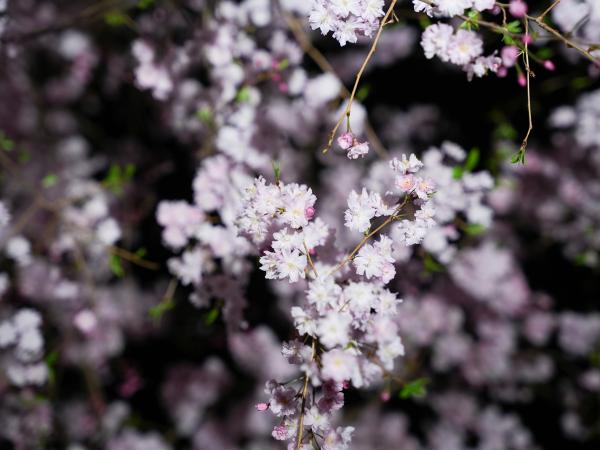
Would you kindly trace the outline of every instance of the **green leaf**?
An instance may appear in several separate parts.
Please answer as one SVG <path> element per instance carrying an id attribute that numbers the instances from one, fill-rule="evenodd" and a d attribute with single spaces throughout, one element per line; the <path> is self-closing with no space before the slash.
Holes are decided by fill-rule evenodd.
<path id="1" fill-rule="evenodd" d="M 502 37 L 503 42 L 507 45 L 515 45 L 516 43 L 516 42 L 512 36 L 507 33 L 504 33 Z"/>
<path id="2" fill-rule="evenodd" d="M 24 149 L 21 149 L 19 153 L 18 158 L 20 163 L 24 164 L 30 161 L 31 159 L 31 155 L 28 150 Z"/>
<path id="3" fill-rule="evenodd" d="M 598 347 L 592 351 L 589 355 L 590 362 L 593 366 L 598 367 L 600 367 L 600 347 Z"/>
<path id="4" fill-rule="evenodd" d="M 577 77 L 572 79 L 571 84 L 571 85 L 574 89 L 579 90 L 586 88 L 591 85 L 594 81 L 592 79 L 588 79 L 588 77 Z"/>
<path id="5" fill-rule="evenodd" d="M 279 182 L 281 178 L 281 166 L 279 161 L 273 161 L 272 164 L 276 184 L 279 184 Z"/>
<path id="6" fill-rule="evenodd" d="M 515 20 L 509 23 L 508 23 L 506 28 L 509 33 L 516 34 L 520 34 L 521 32 L 521 23 L 519 20 Z"/>
<path id="7" fill-rule="evenodd" d="M 15 142 L 8 137 L 4 132 L 0 131 L 0 148 L 5 151 L 9 152 L 13 150 L 15 146 Z"/>
<path id="8" fill-rule="evenodd" d="M 45 188 L 49 188 L 55 185 L 58 181 L 58 176 L 55 174 L 47 174 L 42 180 L 42 186 Z"/>
<path id="9" fill-rule="evenodd" d="M 207 106 L 203 106 L 203 107 L 199 109 L 196 113 L 196 117 L 197 117 L 199 121 L 206 124 L 211 122 L 213 118 L 213 114 L 211 109 Z"/>
<path id="10" fill-rule="evenodd" d="M 240 88 L 236 95 L 236 100 L 238 103 L 242 103 L 247 102 L 250 100 L 250 90 L 248 86 L 243 86 L 245 87 Z"/>
<path id="11" fill-rule="evenodd" d="M 426 386 L 431 381 L 427 378 L 420 378 L 407 383 L 403 386 L 399 393 L 399 397 L 402 399 L 406 399 L 414 397 L 420 398 L 425 396 L 427 392 Z"/>
<path id="12" fill-rule="evenodd" d="M 290 61 L 286 58 L 285 57 L 278 65 L 278 70 L 281 71 L 282 71 L 289 67 L 290 63 Z"/>
<path id="13" fill-rule="evenodd" d="M 461 24 L 460 28 L 469 30 L 473 29 L 477 30 L 479 27 L 478 21 L 479 19 L 479 12 L 475 10 L 470 10 L 468 14 L 468 20 L 467 20 Z"/>
<path id="14" fill-rule="evenodd" d="M 143 259 L 147 254 L 147 249 L 144 247 L 140 247 L 135 253 L 135 254 L 138 258 Z"/>
<path id="15" fill-rule="evenodd" d="M 105 14 L 104 19 L 107 25 L 112 26 L 121 26 L 127 23 L 129 19 L 129 17 L 123 13 L 119 11 L 112 11 Z"/>
<path id="16" fill-rule="evenodd" d="M 469 152 L 464 165 L 464 170 L 468 172 L 472 171 L 477 165 L 480 159 L 480 151 L 477 147 L 473 147 Z"/>
<path id="17" fill-rule="evenodd" d="M 148 9 L 154 5 L 155 1 L 156 0 L 138 0 L 137 7 L 139 9 L 144 10 Z"/>
<path id="18" fill-rule="evenodd" d="M 58 351 L 54 350 L 46 356 L 45 361 L 47 367 L 48 375 L 48 384 L 52 386 L 56 380 L 56 364 L 58 363 L 59 355 Z"/>
<path id="19" fill-rule="evenodd" d="M 486 230 L 486 229 L 483 225 L 474 223 L 469 223 L 462 227 L 463 231 L 467 234 L 473 236 L 475 236 L 483 234 Z"/>
<path id="20" fill-rule="evenodd" d="M 109 261 L 109 266 L 114 275 L 120 278 L 122 278 L 125 274 L 124 270 L 122 266 L 121 260 L 118 256 L 114 254 L 110 256 Z"/>
<path id="21" fill-rule="evenodd" d="M 430 273 L 442 272 L 446 271 L 445 270 L 444 266 L 437 262 L 431 255 L 427 253 L 425 256 L 423 261 L 425 270 Z"/>
<path id="22" fill-rule="evenodd" d="M 368 84 L 363 84 L 358 90 L 355 97 L 358 101 L 364 101 L 368 96 L 371 90 L 371 86 Z"/>
<path id="23" fill-rule="evenodd" d="M 550 59 L 554 54 L 554 53 L 551 48 L 546 47 L 541 49 L 537 51 L 537 57 L 543 60 Z"/>
<path id="24" fill-rule="evenodd" d="M 206 326 L 210 326 L 214 324 L 218 318 L 220 314 L 220 310 L 219 308 L 215 306 L 209 311 L 204 315 L 203 319 L 204 323 Z"/>
<path id="25" fill-rule="evenodd" d="M 501 123 L 495 129 L 494 133 L 497 139 L 508 140 L 514 141 L 517 137 L 517 132 L 513 126 L 508 123 Z"/>
<path id="26" fill-rule="evenodd" d="M 512 163 L 515 164 L 524 164 L 525 162 L 525 151 L 521 150 L 519 150 L 519 151 L 512 155 L 511 160 Z"/>
<path id="27" fill-rule="evenodd" d="M 420 15 L 419 19 L 419 25 L 420 25 L 422 29 L 426 29 L 428 27 L 432 24 L 432 21 L 425 15 Z"/>
<path id="28" fill-rule="evenodd" d="M 102 185 L 116 195 L 122 195 L 125 186 L 133 177 L 137 167 L 133 164 L 127 164 L 123 167 L 116 164 L 112 164 L 106 176 L 102 182 Z"/>
<path id="29" fill-rule="evenodd" d="M 462 178 L 464 171 L 463 167 L 459 166 L 454 166 L 452 171 L 453 177 L 455 180 L 459 180 Z"/>
<path id="30" fill-rule="evenodd" d="M 45 359 L 46 364 L 50 367 L 51 367 L 55 366 L 58 361 L 59 355 L 58 351 L 55 350 L 48 354 Z"/>
<path id="31" fill-rule="evenodd" d="M 149 313 L 150 317 L 154 319 L 159 319 L 168 311 L 173 309 L 175 305 L 174 299 L 164 299 L 163 301 L 151 308 L 150 307 Z"/>

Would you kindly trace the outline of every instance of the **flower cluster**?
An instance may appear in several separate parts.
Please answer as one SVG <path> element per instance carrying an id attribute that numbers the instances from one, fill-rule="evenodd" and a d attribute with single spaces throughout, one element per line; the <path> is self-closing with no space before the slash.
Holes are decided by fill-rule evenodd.
<path id="1" fill-rule="evenodd" d="M 413 4 L 415 12 L 424 12 L 431 17 L 437 16 L 452 17 L 464 14 L 465 11 L 472 8 L 473 9 L 480 12 L 493 9 L 495 5 L 495 1 L 491 0 L 435 0 L 431 2 L 424 2 L 420 0 L 413 0 Z"/>
<path id="2" fill-rule="evenodd" d="M 397 221 L 410 206 L 419 207 L 413 213 L 414 220 L 404 219 L 397 225 L 403 238 L 397 243 L 382 233 L 374 243 L 361 242 L 341 263 L 334 262 L 339 253 L 330 249 L 332 236 L 327 227 L 319 218 L 314 218 L 316 198 L 308 186 L 282 183 L 270 184 L 260 177 L 246 190 L 245 205 L 237 221 L 239 229 L 264 251 L 259 261 L 268 279 L 287 279 L 292 283 L 308 277 L 308 287 L 305 300 L 290 309 L 298 335 L 312 341 L 312 348 L 298 340 L 284 344 L 283 353 L 290 363 L 298 365 L 305 374 L 305 384 L 284 384 L 268 381 L 266 392 L 270 397 L 269 402 L 256 405 L 261 412 L 269 408 L 282 422 L 274 428 L 273 435 L 278 440 L 302 439 L 306 436 L 322 436 L 323 448 L 347 448 L 352 429 L 333 427 L 332 414 L 343 406 L 343 388 L 351 385 L 358 388 L 372 385 L 394 368 L 394 360 L 405 352 L 394 321 L 401 300 L 385 287 L 395 276 L 394 246 L 411 245 L 420 242 L 426 230 L 435 224 L 428 200 L 434 189 L 433 182 L 419 178 L 416 174 L 423 165 L 414 154 L 390 161 L 391 172 L 396 176 L 395 190 L 385 193 L 390 205 L 385 204 L 380 194 L 363 189 L 360 195 L 353 191 L 349 194 L 345 219 L 347 227 L 367 234 L 375 217 L 389 217 L 379 228 Z M 356 276 L 349 276 L 345 266 L 352 259 Z M 306 390 L 310 381 L 313 387 L 311 391 Z M 413 177 L 409 187 L 406 177 Z"/>
<path id="3" fill-rule="evenodd" d="M 334 38 L 339 42 L 341 46 L 345 46 L 347 42 L 356 43 L 359 35 L 372 36 L 379 26 L 379 20 L 384 14 L 383 8 L 384 4 L 384 0 L 315 0 L 310 11 L 309 20 L 312 30 L 319 29 L 324 36 L 331 32 Z"/>
<path id="4" fill-rule="evenodd" d="M 341 149 L 347 151 L 347 157 L 350 159 L 356 159 L 360 157 L 364 157 L 369 151 L 369 146 L 368 142 L 360 142 L 351 132 L 347 132 L 338 137 L 337 142 Z"/>
<path id="5" fill-rule="evenodd" d="M 477 32 L 469 30 L 461 29 L 455 31 L 452 26 L 444 23 L 437 23 L 427 27 L 423 33 L 421 40 L 421 45 L 427 58 L 430 59 L 436 56 L 445 62 L 449 62 L 461 67 L 467 74 L 470 80 L 473 76 L 481 77 L 490 72 L 496 73 L 500 67 L 502 60 L 494 54 L 489 56 L 483 56 L 483 41 Z"/>
<path id="6" fill-rule="evenodd" d="M 42 385 L 47 381 L 48 373 L 46 364 L 43 360 L 44 340 L 41 333 L 42 322 L 39 313 L 30 309 L 20 309 L 13 317 L 0 321 L 0 348 L 6 352 L 2 356 L 2 365 L 10 382 L 16 386 L 35 385 Z M 12 349 L 12 353 L 6 354 L 8 349 Z"/>

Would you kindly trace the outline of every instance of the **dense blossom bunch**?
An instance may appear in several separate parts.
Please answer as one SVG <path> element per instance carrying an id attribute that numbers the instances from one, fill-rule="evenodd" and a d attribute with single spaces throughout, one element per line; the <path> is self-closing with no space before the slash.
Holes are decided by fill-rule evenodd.
<path id="1" fill-rule="evenodd" d="M 468 74 L 469 80 L 474 76 L 481 77 L 485 75 L 489 72 L 497 72 L 501 65 L 502 59 L 494 54 L 489 56 L 483 56 L 483 42 L 479 34 L 474 31 L 462 29 L 456 30 L 450 25 L 442 23 L 437 23 L 427 27 L 423 33 L 421 40 L 421 45 L 427 58 L 430 59 L 436 56 L 445 62 L 449 62 L 461 67 Z"/>
<path id="2" fill-rule="evenodd" d="M 414 9 L 418 12 L 426 12 L 429 17 L 437 16 L 452 17 L 464 14 L 466 10 L 473 8 L 475 10 L 481 12 L 493 9 L 495 5 L 495 1 L 491 0 L 436 0 L 430 3 L 417 0 L 413 0 Z"/>
<path id="3" fill-rule="evenodd" d="M 313 4 L 310 11 L 309 20 L 312 29 L 319 29 L 324 36 L 331 32 L 334 38 L 344 47 L 347 42 L 356 43 L 360 35 L 371 37 L 379 25 L 380 18 L 384 15 L 384 0 L 311 0 Z"/>
<path id="4" fill-rule="evenodd" d="M 395 243 L 383 233 L 373 244 L 363 242 L 337 265 L 335 261 L 338 252 L 331 248 L 331 234 L 325 224 L 315 216 L 316 197 L 307 186 L 295 184 L 269 184 L 260 177 L 246 191 L 245 204 L 237 223 L 241 233 L 248 236 L 263 252 L 259 262 L 268 279 L 288 279 L 292 284 L 309 277 L 306 299 L 290 310 L 299 336 L 312 340 L 312 348 L 297 340 L 284 344 L 283 353 L 290 363 L 298 365 L 305 373 L 305 387 L 269 381 L 266 391 L 270 402 L 258 405 L 259 410 L 270 409 L 283 420 L 272 432 L 277 440 L 301 439 L 305 432 L 297 427 L 308 427 L 308 436 L 322 435 L 322 448 L 347 448 L 353 428 L 334 428 L 330 414 L 342 407 L 344 382 L 356 387 L 367 387 L 394 368 L 394 359 L 405 351 L 392 321 L 400 301 L 395 294 L 383 287 L 395 277 L 393 247 L 419 243 L 426 229 L 434 225 L 433 212 L 427 202 L 434 189 L 434 184 L 415 175 L 423 165 L 414 154 L 390 161 L 391 170 L 396 173 L 395 186 L 386 194 L 391 204 L 385 205 L 380 194 L 363 189 L 360 195 L 353 190 L 348 197 L 348 208 L 345 213 L 345 225 L 352 230 L 368 233 L 376 217 L 389 217 L 380 227 L 398 220 L 409 202 L 417 207 L 413 220 L 404 219 L 398 223 L 400 239 Z M 351 258 L 358 278 L 350 277 L 341 270 Z M 308 380 L 316 388 L 321 387 L 321 396 L 317 398 L 307 392 Z"/>

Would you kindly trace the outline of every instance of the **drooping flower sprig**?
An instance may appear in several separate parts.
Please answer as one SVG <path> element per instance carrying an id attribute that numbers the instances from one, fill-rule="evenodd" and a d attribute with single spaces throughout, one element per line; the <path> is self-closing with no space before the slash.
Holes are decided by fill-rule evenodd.
<path id="1" fill-rule="evenodd" d="M 413 154 L 392 159 L 389 164 L 395 178 L 394 184 L 383 194 L 363 188 L 361 192 L 351 191 L 348 197 L 348 208 L 345 212 L 345 227 L 364 235 L 353 250 L 345 255 L 336 249 L 331 230 L 316 214 L 316 197 L 307 186 L 294 183 L 286 184 L 280 181 L 270 185 L 262 176 L 246 189 L 242 210 L 237 221 L 239 231 L 261 249 L 260 264 L 268 279 L 286 279 L 292 284 L 306 278 L 308 285 L 305 299 L 290 309 L 298 338 L 284 344 L 282 353 L 290 363 L 297 365 L 304 374 L 300 379 L 285 384 L 271 379 L 265 387 L 270 400 L 256 406 L 261 411 L 269 409 L 282 420 L 273 431 L 273 438 L 280 440 L 293 440 L 296 450 L 315 441 L 320 449 L 345 449 L 350 441 L 353 427 L 335 427 L 332 414 L 343 406 L 344 390 L 352 386 L 356 388 L 367 387 L 394 370 L 394 359 L 405 352 L 394 321 L 400 301 L 394 293 L 385 287 L 395 276 L 395 253 L 397 248 L 421 243 L 427 229 L 435 226 L 434 211 L 428 202 L 435 189 L 434 181 L 417 176 L 423 164 Z M 392 238 L 382 233 L 389 225 Z"/>

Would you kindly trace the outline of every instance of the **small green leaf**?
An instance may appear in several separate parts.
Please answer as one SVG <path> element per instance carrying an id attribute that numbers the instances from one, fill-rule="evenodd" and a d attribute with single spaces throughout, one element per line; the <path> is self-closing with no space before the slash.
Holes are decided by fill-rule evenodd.
<path id="1" fill-rule="evenodd" d="M 426 378 L 420 378 L 413 381 L 409 382 L 403 386 L 399 393 L 399 397 L 402 399 L 406 399 L 416 397 L 420 398 L 425 396 L 427 392 L 426 387 L 430 380 Z"/>
<path id="2" fill-rule="evenodd" d="M 119 26 L 123 25 L 127 23 L 129 19 L 126 15 L 119 11 L 113 11 L 106 14 L 105 13 L 104 19 L 107 25 L 114 26 Z"/>
<path id="3" fill-rule="evenodd" d="M 425 15 L 420 15 L 419 19 L 419 25 L 420 25 L 422 29 L 426 29 L 428 27 L 432 24 L 432 21 Z"/>
<path id="4" fill-rule="evenodd" d="M 523 150 L 519 150 L 519 151 L 512 155 L 511 160 L 512 163 L 515 164 L 524 164 L 525 162 L 525 151 Z"/>
<path id="5" fill-rule="evenodd" d="M 24 149 L 21 149 L 19 153 L 18 158 L 20 163 L 24 164 L 30 161 L 31 159 L 31 155 L 28 150 Z"/>
<path id="6" fill-rule="evenodd" d="M 8 137 L 4 132 L 0 131 L 0 148 L 5 151 L 9 152 L 13 150 L 15 146 L 15 142 Z"/>
<path id="7" fill-rule="evenodd" d="M 118 256 L 114 254 L 110 256 L 109 261 L 109 266 L 114 275 L 120 278 L 121 278 L 125 275 L 124 270 L 122 266 L 121 260 Z"/>
<path id="8" fill-rule="evenodd" d="M 148 9 L 154 5 L 155 1 L 156 0 L 138 0 L 137 7 L 139 9 L 144 10 Z"/>
<path id="9" fill-rule="evenodd" d="M 501 123 L 495 129 L 494 133 L 497 139 L 508 140 L 512 141 L 516 139 L 517 135 L 517 132 L 513 126 L 508 123 Z"/>
<path id="10" fill-rule="evenodd" d="M 463 231 L 468 235 L 475 236 L 483 234 L 486 230 L 486 229 L 483 225 L 474 223 L 469 223 L 462 227 Z"/>
<path id="11" fill-rule="evenodd" d="M 51 367 L 55 366 L 58 361 L 59 355 L 58 351 L 55 350 L 48 354 L 45 359 L 46 364 L 50 367 Z"/>
<path id="12" fill-rule="evenodd" d="M 371 86 L 368 84 L 363 84 L 358 90 L 355 97 L 358 101 L 364 101 L 368 96 L 371 90 Z"/>
<path id="13" fill-rule="evenodd" d="M 503 42 L 507 45 L 515 45 L 516 42 L 512 36 L 507 33 L 505 33 L 502 38 Z"/>
<path id="14" fill-rule="evenodd" d="M 598 367 L 600 367 L 600 347 L 598 347 L 592 351 L 589 355 L 590 362 L 593 366 Z"/>
<path id="15" fill-rule="evenodd" d="M 116 195 L 120 195 L 122 194 L 126 183 L 132 179 L 136 170 L 136 166 L 133 164 L 127 164 L 123 167 L 116 164 L 112 164 L 106 176 L 102 182 L 102 185 Z"/>
<path id="16" fill-rule="evenodd" d="M 136 256 L 141 259 L 145 257 L 147 254 L 147 249 L 144 247 L 140 247 L 135 253 Z"/>
<path id="17" fill-rule="evenodd" d="M 244 86 L 237 92 L 236 99 L 237 102 L 240 103 L 248 102 L 250 99 L 250 90 L 248 86 Z"/>
<path id="18" fill-rule="evenodd" d="M 480 151 L 477 147 L 473 147 L 469 152 L 464 165 L 464 170 L 468 172 L 472 171 L 477 165 L 480 159 Z"/>
<path id="19" fill-rule="evenodd" d="M 211 122 L 213 117 L 213 114 L 211 110 L 208 106 L 204 106 L 196 112 L 196 116 L 201 122 L 206 124 Z"/>
<path id="20" fill-rule="evenodd" d="M 462 178 L 464 171 L 463 167 L 459 166 L 455 166 L 452 171 L 453 177 L 456 180 L 458 180 Z"/>
<path id="21" fill-rule="evenodd" d="M 521 22 L 517 20 L 516 20 L 509 23 L 508 23 L 506 28 L 508 32 L 513 34 L 517 34 L 521 33 Z"/>
<path id="22" fill-rule="evenodd" d="M 430 273 L 442 272 L 446 271 L 445 270 L 444 266 L 437 262 L 431 255 L 427 253 L 425 256 L 423 261 L 425 270 Z"/>
<path id="23" fill-rule="evenodd" d="M 281 166 L 279 161 L 273 161 L 272 164 L 275 179 L 275 183 L 278 184 L 281 178 Z"/>
<path id="24" fill-rule="evenodd" d="M 42 180 L 42 186 L 45 188 L 49 188 L 55 185 L 58 181 L 58 176 L 55 174 L 47 174 Z"/>
<path id="25" fill-rule="evenodd" d="M 278 70 L 281 71 L 282 71 L 289 67 L 290 63 L 289 59 L 285 58 L 278 64 Z"/>
<path id="26" fill-rule="evenodd" d="M 550 59 L 554 54 L 554 53 L 551 48 L 545 47 L 537 51 L 537 57 L 543 60 Z"/>
<path id="27" fill-rule="evenodd" d="M 174 299 L 165 299 L 150 309 L 149 312 L 150 317 L 154 319 L 159 319 L 168 311 L 173 309 L 175 305 Z"/>
<path id="28" fill-rule="evenodd" d="M 206 326 L 210 326 L 214 324 L 218 318 L 220 314 L 220 309 L 216 307 L 214 307 L 204 315 L 203 319 Z"/>

